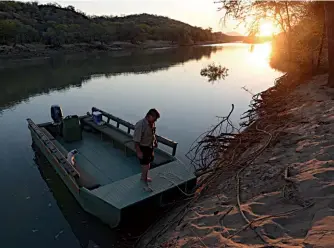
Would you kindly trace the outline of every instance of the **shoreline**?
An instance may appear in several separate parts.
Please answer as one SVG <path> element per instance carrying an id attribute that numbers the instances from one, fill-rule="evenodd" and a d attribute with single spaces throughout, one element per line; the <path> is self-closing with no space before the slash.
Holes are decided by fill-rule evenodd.
<path id="1" fill-rule="evenodd" d="M 83 43 L 64 45 L 58 48 L 36 43 L 37 44 L 11 45 L 0 45 L 0 69 L 4 69 L 17 66 L 23 66 L 27 64 L 30 65 L 35 63 L 38 64 L 53 57 L 66 56 L 75 56 L 81 54 L 84 56 L 91 54 L 91 55 L 103 53 L 110 53 L 133 52 L 151 50 L 158 50 L 173 49 L 185 47 L 191 47 L 233 43 L 241 43 L 239 42 L 203 42 L 185 45 L 180 45 L 164 41 L 148 41 L 141 44 L 134 45 L 129 42 L 115 42 L 110 44 L 90 43 Z"/>
<path id="2" fill-rule="evenodd" d="M 102 44 L 98 42 L 92 43 L 86 43 L 68 44 L 57 47 L 46 45 L 39 43 L 24 44 L 8 45 L 0 45 L 0 59 L 25 59 L 23 58 L 31 59 L 60 54 L 65 53 L 92 52 L 105 51 L 110 52 L 130 50 L 160 49 L 167 49 L 185 47 L 193 46 L 210 45 L 218 44 L 231 43 L 227 41 L 225 42 L 215 42 L 211 41 L 198 43 L 181 45 L 166 41 L 149 41 L 139 44 L 133 44 L 129 42 L 115 42 L 108 44 Z"/>
<path id="3" fill-rule="evenodd" d="M 93 55 L 98 55 L 102 53 L 112 54 L 116 53 L 117 54 L 124 52 L 132 52 L 157 49 L 174 49 L 182 46 L 176 46 L 168 42 L 151 42 L 141 45 L 134 45 L 128 42 L 114 42 L 113 44 L 107 45 L 102 45 L 97 43 L 93 44 L 84 43 L 65 45 L 59 48 L 54 48 L 41 44 L 30 44 L 11 46 L 0 46 L 0 70 L 30 65 L 38 65 L 52 58 L 56 58 L 65 56 L 78 58 Z"/>
<path id="4" fill-rule="evenodd" d="M 280 82 L 263 93 L 261 107 L 255 102 L 252 106 L 257 106 L 257 120 L 236 137 L 245 148 L 236 156 L 228 157 L 231 149 L 238 152 L 237 147 L 233 146 L 221 156 L 228 160 L 212 174 L 202 178 L 203 184 L 191 201 L 174 209 L 164 217 L 141 237 L 137 247 L 262 247 L 269 244 L 275 247 L 332 247 L 334 243 L 329 237 L 333 231 L 334 192 L 331 182 L 334 169 L 334 140 L 333 135 L 334 117 L 331 113 L 334 108 L 334 90 L 327 87 L 327 73 L 307 79 L 291 79 Z M 250 111 L 249 115 L 251 123 L 255 113 Z"/>

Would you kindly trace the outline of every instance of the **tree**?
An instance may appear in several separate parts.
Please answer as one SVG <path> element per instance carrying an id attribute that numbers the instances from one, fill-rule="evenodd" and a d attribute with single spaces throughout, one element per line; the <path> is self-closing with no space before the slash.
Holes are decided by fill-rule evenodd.
<path id="1" fill-rule="evenodd" d="M 48 28 L 43 34 L 44 43 L 47 45 L 51 45 L 53 47 L 60 47 L 64 42 L 64 34 L 61 29 Z"/>
<path id="2" fill-rule="evenodd" d="M 12 42 L 15 42 L 16 32 L 16 28 L 17 26 L 16 21 L 12 20 L 0 20 L 0 43 L 5 44 Z"/>
<path id="3" fill-rule="evenodd" d="M 222 6 L 218 9 L 224 12 L 224 24 L 231 18 L 239 21 L 238 25 L 243 24 L 247 27 L 250 37 L 258 34 L 260 27 L 262 21 L 269 20 L 283 31 L 287 43 L 288 53 L 288 62 L 289 64 L 292 57 L 291 40 L 292 27 L 298 23 L 306 14 L 305 10 L 309 3 L 302 1 L 258 1 L 224 0 L 217 2 Z"/>
<path id="4" fill-rule="evenodd" d="M 20 44 L 28 43 L 36 41 L 38 41 L 38 33 L 35 29 L 28 25 L 25 25 L 21 24 L 16 27 L 16 37 L 15 39 L 16 43 L 22 43 Z"/>
<path id="5" fill-rule="evenodd" d="M 74 12 L 75 11 L 75 7 L 71 5 L 67 6 L 67 8 L 68 9 Z"/>
<path id="6" fill-rule="evenodd" d="M 329 86 L 334 87 L 334 2 L 329 1 L 325 3 L 325 12 L 326 26 L 328 45 L 328 72 L 329 70 L 328 84 Z"/>

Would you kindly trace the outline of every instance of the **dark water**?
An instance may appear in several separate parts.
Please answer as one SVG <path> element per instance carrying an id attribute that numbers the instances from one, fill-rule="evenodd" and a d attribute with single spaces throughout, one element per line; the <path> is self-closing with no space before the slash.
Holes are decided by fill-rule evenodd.
<path id="1" fill-rule="evenodd" d="M 236 107 L 232 117 L 237 124 L 241 113 L 247 110 L 251 95 L 240 87 L 245 87 L 255 93 L 272 86 L 274 81 L 281 73 L 270 68 L 268 60 L 270 52 L 270 44 L 260 44 L 251 49 L 249 45 L 239 44 L 225 44 L 227 45 L 197 47 L 177 49 L 164 49 L 141 52 L 120 52 L 112 54 L 85 55 L 61 57 L 45 60 L 42 64 L 21 66 L 11 64 L 11 68 L 0 70 L 0 192 L 2 197 L 0 212 L 2 223 L 0 233 L 0 247 L 94 247 L 94 243 L 102 247 L 109 247 L 121 241 L 115 231 L 108 228 L 93 217 L 83 212 L 42 157 L 36 157 L 31 145 L 31 138 L 27 127 L 26 118 L 30 118 L 37 123 L 50 121 L 50 105 L 60 103 L 65 114 L 85 114 L 93 105 L 131 122 L 135 122 L 144 115 L 149 108 L 156 107 L 161 111 L 161 118 L 157 124 L 157 130 L 159 134 L 179 142 L 177 157 L 188 163 L 184 155 L 198 135 L 205 131 L 217 121 L 216 116 L 222 116 L 228 113 L 233 102 Z M 212 62 L 219 63 L 229 68 L 229 75 L 225 80 L 212 84 L 200 75 L 200 69 Z"/>

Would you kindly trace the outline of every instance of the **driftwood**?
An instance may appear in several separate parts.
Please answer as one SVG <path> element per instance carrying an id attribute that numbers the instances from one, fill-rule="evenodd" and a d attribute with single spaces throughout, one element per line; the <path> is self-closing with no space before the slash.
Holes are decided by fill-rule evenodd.
<path id="1" fill-rule="evenodd" d="M 286 95 L 290 92 L 303 81 L 303 77 L 297 76 L 292 77 L 286 74 L 275 80 L 275 85 L 267 90 L 254 95 L 250 104 L 250 109 L 244 113 L 241 118 L 242 121 L 237 128 L 230 119 L 230 117 L 234 109 L 234 105 L 232 103 L 232 109 L 226 117 L 220 117 L 218 123 L 209 130 L 198 137 L 192 145 L 189 151 L 186 155 L 197 172 L 202 175 L 204 171 L 212 172 L 219 170 L 223 167 L 230 166 L 236 162 L 235 159 L 240 157 L 247 149 L 249 145 L 260 141 L 263 137 L 264 133 L 260 131 L 274 130 L 283 125 L 285 120 L 280 118 L 277 114 L 286 110 L 287 100 Z M 254 125 L 257 121 L 257 131 Z M 247 132 L 240 131 L 247 129 Z"/>

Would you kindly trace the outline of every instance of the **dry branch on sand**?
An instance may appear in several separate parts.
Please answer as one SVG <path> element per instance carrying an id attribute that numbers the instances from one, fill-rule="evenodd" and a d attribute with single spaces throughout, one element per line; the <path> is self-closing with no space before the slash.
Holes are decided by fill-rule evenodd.
<path id="1" fill-rule="evenodd" d="M 247 132 L 241 132 L 241 129 L 234 126 L 230 119 L 230 117 L 234 109 L 234 105 L 232 103 L 232 109 L 226 117 L 220 117 L 218 124 L 208 131 L 199 136 L 195 141 L 186 155 L 191 162 L 198 174 L 219 170 L 236 163 L 242 164 L 239 159 L 249 147 L 249 144 L 257 142 L 262 139 L 264 134 L 270 134 L 271 130 L 277 134 L 277 129 L 285 124 L 285 119 L 282 119 L 276 114 L 280 111 L 285 111 L 286 103 L 285 95 L 290 91 L 298 84 L 299 80 L 295 79 L 286 74 L 275 81 L 275 86 L 261 93 L 254 95 L 250 105 L 250 110 L 246 111 L 241 118 L 243 121 L 240 126 L 247 129 Z M 256 121 L 257 125 L 252 125 Z M 248 156 L 247 160 L 251 159 Z"/>

